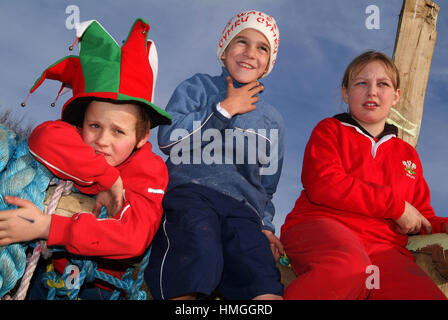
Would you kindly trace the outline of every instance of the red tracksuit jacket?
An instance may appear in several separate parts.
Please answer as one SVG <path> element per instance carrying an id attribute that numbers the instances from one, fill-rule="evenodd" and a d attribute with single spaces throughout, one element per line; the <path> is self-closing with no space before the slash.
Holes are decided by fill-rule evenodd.
<path id="1" fill-rule="evenodd" d="M 407 235 L 398 234 L 394 220 L 398 219 L 404 211 L 406 201 L 413 205 L 417 210 L 431 222 L 433 233 L 443 232 L 448 218 L 436 217 L 430 203 L 430 192 L 424 177 L 421 163 L 415 148 L 397 137 L 397 127 L 386 124 L 385 129 L 378 139 L 373 138 L 346 113 L 322 120 L 314 129 L 305 150 L 302 172 L 302 183 L 304 188 L 293 209 L 288 215 L 282 228 L 283 232 L 291 226 L 305 220 L 317 217 L 330 217 L 343 223 L 355 232 L 369 251 L 369 247 L 380 244 L 395 247 L 407 255 L 411 256 L 405 247 L 407 243 Z"/>
<path id="2" fill-rule="evenodd" d="M 78 189 L 84 193 L 95 194 L 100 191 L 109 189 L 120 175 L 123 182 L 125 200 L 122 211 L 112 218 L 104 219 L 97 219 L 92 213 L 78 213 L 70 218 L 56 215 L 52 215 L 49 237 L 47 242 L 48 246 L 57 245 L 62 245 L 71 253 L 86 256 L 94 256 L 112 259 L 125 259 L 135 257 L 143 254 L 150 244 L 155 233 L 159 226 L 163 210 L 161 204 L 168 182 L 168 174 L 164 161 L 158 156 L 152 153 L 150 142 L 134 152 L 124 163 L 116 167 L 110 166 L 102 155 L 97 155 L 92 147 L 86 145 L 77 129 L 68 123 L 59 120 L 45 122 L 34 129 L 29 138 L 29 147 L 32 154 L 59 178 L 74 181 Z"/>

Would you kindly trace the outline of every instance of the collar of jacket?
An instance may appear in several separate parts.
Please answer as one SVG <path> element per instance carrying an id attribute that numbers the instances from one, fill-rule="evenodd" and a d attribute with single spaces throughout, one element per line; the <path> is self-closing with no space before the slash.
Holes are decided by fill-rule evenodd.
<path id="1" fill-rule="evenodd" d="M 392 134 L 396 136 L 398 135 L 398 128 L 395 126 L 391 124 L 385 123 L 384 129 L 381 134 L 380 134 L 376 137 L 374 137 L 366 130 L 355 120 L 353 119 L 349 113 L 340 113 L 342 114 L 338 114 L 333 117 L 341 122 L 350 124 L 359 128 L 362 132 L 368 136 L 379 140 L 380 139 L 387 135 Z"/>

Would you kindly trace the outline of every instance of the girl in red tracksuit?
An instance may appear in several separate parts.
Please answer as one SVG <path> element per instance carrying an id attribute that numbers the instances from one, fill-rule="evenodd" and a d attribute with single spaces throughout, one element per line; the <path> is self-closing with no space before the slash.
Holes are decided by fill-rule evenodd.
<path id="1" fill-rule="evenodd" d="M 345 72 L 342 88 L 342 97 L 349 106 L 349 112 L 325 119 L 314 128 L 304 154 L 302 174 L 303 190 L 292 211 L 288 215 L 282 228 L 281 240 L 297 277 L 285 290 L 285 299 L 445 299 L 444 295 L 427 275 L 414 263 L 412 254 L 406 249 L 408 234 L 446 232 L 447 218 L 436 217 L 430 203 L 430 192 L 423 176 L 421 163 L 415 148 L 397 137 L 397 127 L 385 123 L 391 107 L 399 101 L 400 96 L 398 71 L 390 58 L 379 52 L 369 51 L 354 59 Z"/>

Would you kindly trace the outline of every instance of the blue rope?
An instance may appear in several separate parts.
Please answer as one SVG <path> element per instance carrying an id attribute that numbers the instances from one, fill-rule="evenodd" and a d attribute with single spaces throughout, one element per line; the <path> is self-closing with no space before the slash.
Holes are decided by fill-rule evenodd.
<path id="1" fill-rule="evenodd" d="M 80 257 L 77 260 L 73 255 L 70 259 L 66 267 L 62 276 L 60 276 L 52 269 L 44 274 L 42 280 L 42 284 L 49 289 L 47 297 L 48 300 L 56 299 L 56 297 L 62 297 L 70 300 L 74 300 L 78 299 L 80 290 L 84 284 L 93 282 L 97 279 L 112 285 L 115 289 L 109 300 L 115 300 L 123 298 L 125 292 L 130 300 L 147 300 L 146 292 L 140 289 L 143 282 L 143 275 L 149 260 L 150 252 L 150 247 L 145 253 L 142 259 L 137 276 L 135 280 L 131 277 L 135 268 L 132 266 L 127 268 L 121 279 L 119 279 L 111 275 L 98 270 L 96 262 Z M 78 277 L 76 279 L 76 287 L 71 281 L 70 272 L 73 265 L 77 266 L 80 270 Z M 67 283 L 71 284 L 70 288 Z"/>
<path id="2" fill-rule="evenodd" d="M 45 192 L 53 175 L 29 153 L 28 140 L 24 138 L 19 138 L 17 134 L 0 124 L 0 210 L 7 210 L 16 208 L 4 202 L 3 195 L 17 196 L 31 201 L 43 211 L 44 207 Z M 143 257 L 136 280 L 131 277 L 135 267 L 128 267 L 121 280 L 98 270 L 95 262 L 82 257 L 72 256 L 71 263 L 78 266 L 81 270 L 78 279 L 79 287 L 72 289 L 67 288 L 70 272 L 65 272 L 61 277 L 51 270 L 43 274 L 43 285 L 49 289 L 47 299 L 53 299 L 66 296 L 70 299 L 77 299 L 80 287 L 84 284 L 99 279 L 107 282 L 117 288 L 110 299 L 119 299 L 122 292 L 127 293 L 129 298 L 141 300 L 146 299 L 146 292 L 139 290 L 143 282 L 143 275 L 149 259 L 150 251 L 149 248 Z M 0 298 L 13 289 L 18 281 L 23 275 L 26 265 L 26 249 L 32 243 L 19 243 L 0 247 Z M 99 218 L 106 218 L 107 214 L 106 208 L 103 206 Z"/>
<path id="3" fill-rule="evenodd" d="M 4 202 L 3 196 L 8 195 L 15 196 L 32 201 L 35 204 L 42 210 L 44 209 L 45 190 L 47 189 L 51 177 L 51 173 L 39 163 L 34 158 L 29 152 L 27 139 L 18 137 L 14 132 L 1 125 L 0 126 L 0 210 L 7 210 L 16 208 Z M 27 243 L 19 243 L 0 247 L 0 297 L 2 297 L 7 293 L 14 288 L 17 282 L 23 275 L 26 265 L 26 255 Z"/>
<path id="4" fill-rule="evenodd" d="M 97 265 L 94 261 L 90 260 L 85 257 L 70 255 L 69 261 L 61 277 L 52 269 L 43 276 L 42 284 L 49 289 L 47 299 L 52 300 L 58 297 L 66 298 L 70 300 L 78 300 L 80 290 L 84 284 L 93 282 L 98 279 L 110 284 L 116 288 L 111 295 L 110 300 L 117 300 L 123 297 L 122 293 L 126 293 L 130 300 L 147 300 L 146 292 L 140 289 L 144 280 L 144 273 L 149 261 L 150 247 L 142 258 L 136 280 L 131 277 L 136 267 L 131 266 L 127 268 L 121 279 L 119 279 L 111 275 L 98 270 Z M 71 282 L 70 273 L 72 265 L 76 265 L 80 271 L 76 281 L 77 286 L 72 288 L 68 288 L 67 284 Z M 98 218 L 103 219 L 107 218 L 107 210 L 103 206 Z M 55 284 L 60 284 L 64 286 L 55 287 Z M 53 281 L 48 282 L 49 279 Z"/>

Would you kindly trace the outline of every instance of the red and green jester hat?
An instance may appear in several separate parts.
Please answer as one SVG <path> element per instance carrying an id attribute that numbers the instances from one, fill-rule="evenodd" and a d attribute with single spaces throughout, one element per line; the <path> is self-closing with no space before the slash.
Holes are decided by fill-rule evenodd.
<path id="1" fill-rule="evenodd" d="M 150 28 L 148 23 L 142 19 L 136 19 L 126 40 L 121 48 L 103 27 L 95 20 L 83 22 L 76 26 L 76 34 L 80 49 L 79 56 L 67 56 L 48 67 L 36 81 L 30 91 L 32 93 L 47 79 L 62 81 L 60 92 L 65 88 L 71 88 L 73 96 L 63 105 L 61 119 L 77 126 L 82 126 L 83 119 L 86 107 L 90 101 L 97 100 L 118 103 L 133 103 L 143 105 L 150 115 L 151 128 L 161 125 L 171 124 L 171 116 L 164 110 L 152 104 L 158 68 L 158 57 L 154 43 L 146 37 Z"/>

